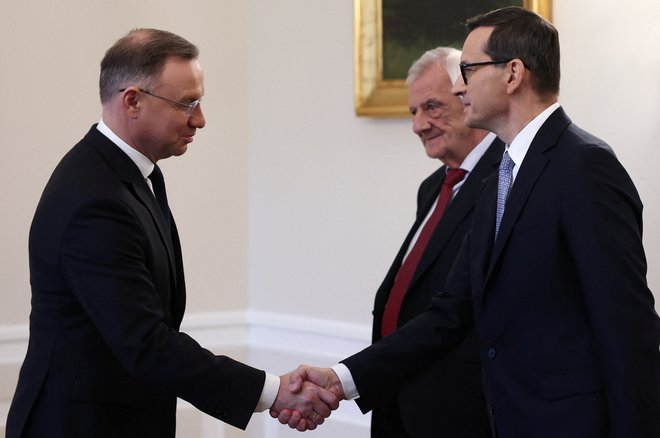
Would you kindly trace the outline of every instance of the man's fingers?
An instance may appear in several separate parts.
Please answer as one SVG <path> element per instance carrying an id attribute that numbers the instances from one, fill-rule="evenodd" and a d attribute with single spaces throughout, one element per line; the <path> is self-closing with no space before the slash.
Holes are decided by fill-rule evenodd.
<path id="1" fill-rule="evenodd" d="M 336 410 L 339 406 L 340 400 L 334 393 L 328 390 L 319 387 L 319 396 L 320 400 L 324 402 L 331 410 Z"/>
<path id="2" fill-rule="evenodd" d="M 288 424 L 290 428 L 297 428 L 301 422 L 302 422 L 304 426 L 305 421 L 301 412 L 296 410 L 294 410 L 291 414 L 288 420 L 287 424 Z"/>
<path id="3" fill-rule="evenodd" d="M 288 424 L 292 415 L 292 411 L 289 409 L 284 409 L 276 416 L 275 416 L 281 424 Z M 274 411 L 271 410 L 271 416 Z"/>

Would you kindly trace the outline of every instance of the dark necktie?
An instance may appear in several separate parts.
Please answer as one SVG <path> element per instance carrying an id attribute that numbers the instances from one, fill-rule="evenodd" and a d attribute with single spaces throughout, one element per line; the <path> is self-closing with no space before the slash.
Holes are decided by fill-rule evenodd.
<path id="1" fill-rule="evenodd" d="M 163 217 L 168 228 L 169 229 L 171 225 L 170 215 L 171 216 L 170 210 L 168 204 L 166 191 L 163 174 L 159 167 L 156 164 L 153 170 L 149 177 L 151 181 L 155 197 L 160 207 Z"/>
<path id="2" fill-rule="evenodd" d="M 512 171 L 515 165 L 513 161 L 510 157 L 506 150 L 500 164 L 498 179 L 498 192 L 497 201 L 496 222 L 495 237 L 496 239 L 499 229 L 512 183 Z"/>
<path id="3" fill-rule="evenodd" d="M 402 264 L 396 277 L 384 310 L 381 331 L 382 336 L 386 336 L 396 330 L 401 305 L 419 262 L 442 215 L 452 197 L 453 187 L 464 178 L 466 171 L 462 169 L 449 169 L 441 188 L 437 204 L 433 212 L 423 228 L 417 240 L 412 249 Z"/>

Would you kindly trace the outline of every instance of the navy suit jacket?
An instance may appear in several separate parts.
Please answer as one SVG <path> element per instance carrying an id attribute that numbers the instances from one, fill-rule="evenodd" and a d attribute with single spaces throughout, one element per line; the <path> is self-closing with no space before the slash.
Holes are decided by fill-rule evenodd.
<path id="1" fill-rule="evenodd" d="M 374 409 L 372 416 L 372 436 L 393 436 L 394 424 L 402 424 L 407 435 L 418 437 L 443 436 L 476 438 L 490 435 L 488 421 L 482 388 L 479 350 L 474 330 L 462 344 L 445 356 L 437 359 L 422 373 L 405 384 L 394 399 Z M 430 240 L 411 281 L 401 306 L 398 323 L 399 328 L 426 309 L 437 291 L 443 289 L 449 272 L 456 258 L 463 240 L 470 227 L 475 205 L 483 184 L 487 177 L 497 170 L 505 147 L 501 140 L 495 139 L 466 179 L 458 193 L 447 207 Z M 373 343 L 381 339 L 381 325 L 385 304 L 390 294 L 394 281 L 410 243 L 438 196 L 446 175 L 447 166 L 442 166 L 422 183 L 418 191 L 416 219 L 376 295 L 374 307 Z"/>
<path id="2" fill-rule="evenodd" d="M 238 427 L 245 428 L 259 399 L 265 377 L 264 373 L 223 356 L 215 356 L 179 330 L 185 307 L 185 287 L 180 246 L 175 224 L 169 234 L 159 207 L 141 173 L 129 157 L 94 127 L 61 161 L 48 182 L 36 211 L 30 231 L 29 248 L 32 300 L 29 345 L 7 421 L 7 438 L 30 437 L 173 437 L 175 433 L 176 396 L 185 399 L 206 413 Z"/>
<path id="3" fill-rule="evenodd" d="M 464 243 L 444 292 L 437 295 L 429 310 L 383 340 L 344 361 L 356 381 L 362 410 L 368 410 L 407 376 L 418 371 L 460 340 L 474 323 L 479 334 L 486 398 L 495 437 L 562 438 L 610 437 L 653 438 L 660 436 L 660 322 L 646 280 L 646 263 L 642 242 L 642 204 L 629 176 L 605 143 L 573 125 L 561 107 L 548 118 L 533 140 L 511 190 L 496 242 L 493 237 L 498 175 L 490 177 L 476 206 L 473 226 Z"/>

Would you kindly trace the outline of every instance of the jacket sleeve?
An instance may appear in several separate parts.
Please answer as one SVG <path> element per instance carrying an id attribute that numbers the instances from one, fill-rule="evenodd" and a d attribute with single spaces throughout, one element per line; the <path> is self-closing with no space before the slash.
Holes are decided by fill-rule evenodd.
<path id="1" fill-rule="evenodd" d="M 602 146 L 586 147 L 581 153 L 572 177 L 566 183 L 562 205 L 562 222 L 569 247 L 576 264 L 584 297 L 584 304 L 595 342 L 595 349 L 604 383 L 613 436 L 619 437 L 646 436 L 660 436 L 660 321 L 654 309 L 654 299 L 646 284 L 646 260 L 642 243 L 642 205 L 632 181 L 612 152 Z"/>
<path id="2" fill-rule="evenodd" d="M 473 304 L 469 284 L 469 238 L 465 238 L 456 263 L 448 281 L 447 291 L 438 292 L 427 310 L 390 335 L 373 344 L 360 352 L 341 361 L 348 367 L 357 387 L 360 397 L 356 401 L 362 411 L 367 412 L 387 397 L 399 391 L 406 381 L 458 343 L 474 326 Z"/>
<path id="3" fill-rule="evenodd" d="M 96 199 L 85 204 L 74 212 L 64 232 L 60 247 L 62 270 L 68 286 L 117 359 L 132 377 L 163 392 L 183 398 L 208 414 L 237 427 L 245 428 L 259 399 L 265 378 L 265 373 L 224 356 L 217 356 L 202 347 L 188 335 L 179 332 L 168 323 L 163 303 L 168 302 L 164 285 L 169 283 L 169 270 L 165 245 L 153 238 L 154 233 L 132 208 L 114 199 Z"/>

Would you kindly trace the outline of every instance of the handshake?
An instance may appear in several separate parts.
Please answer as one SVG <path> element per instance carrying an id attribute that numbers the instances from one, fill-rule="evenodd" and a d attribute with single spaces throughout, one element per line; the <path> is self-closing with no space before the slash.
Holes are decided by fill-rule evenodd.
<path id="1" fill-rule="evenodd" d="M 340 401 L 345 399 L 344 391 L 341 383 L 335 372 L 330 368 L 318 368 L 305 365 L 300 365 L 297 369 L 280 377 L 280 387 L 275 401 L 270 410 L 270 415 L 282 424 L 286 424 L 300 431 L 313 430 L 324 422 L 325 418 L 329 417 L 332 411 L 338 408 Z"/>

